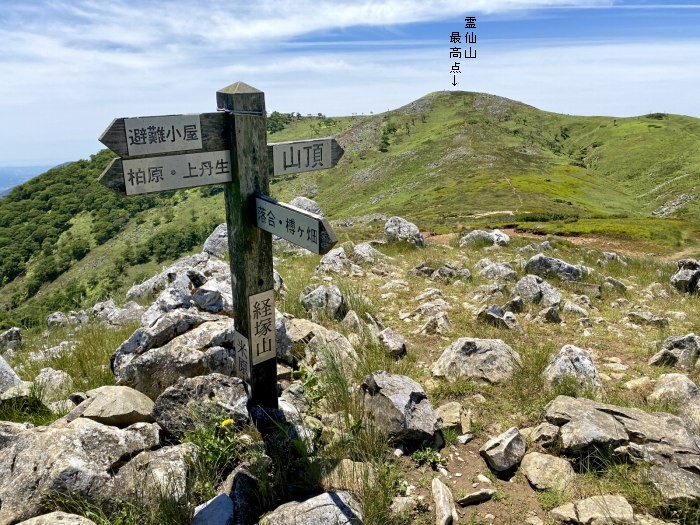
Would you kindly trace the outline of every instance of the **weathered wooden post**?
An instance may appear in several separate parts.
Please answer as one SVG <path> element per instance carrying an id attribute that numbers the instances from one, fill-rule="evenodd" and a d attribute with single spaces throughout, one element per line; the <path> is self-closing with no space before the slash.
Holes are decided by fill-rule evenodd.
<path id="1" fill-rule="evenodd" d="M 271 408 L 277 408 L 275 325 L 275 313 L 273 284 L 272 235 L 256 226 L 256 193 L 269 194 L 269 174 L 264 93 L 242 82 L 238 82 L 217 91 L 217 108 L 228 112 L 230 123 L 230 148 L 237 153 L 232 158 L 232 181 L 224 185 L 235 323 L 236 331 L 242 336 L 236 343 L 236 357 L 239 376 L 247 376 L 251 389 L 251 404 Z"/>

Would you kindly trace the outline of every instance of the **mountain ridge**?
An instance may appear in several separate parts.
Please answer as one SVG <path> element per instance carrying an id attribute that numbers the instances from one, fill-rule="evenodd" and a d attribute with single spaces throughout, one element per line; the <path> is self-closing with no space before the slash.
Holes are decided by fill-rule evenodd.
<path id="1" fill-rule="evenodd" d="M 431 93 L 397 109 L 376 115 L 325 118 L 298 116 L 268 138 L 268 143 L 334 135 L 347 151 L 335 169 L 272 179 L 271 195 L 284 201 L 300 195 L 316 199 L 331 220 L 354 220 L 359 226 L 341 230 L 348 240 L 378 229 L 376 224 L 361 224 L 356 218 L 376 214 L 404 216 L 435 235 L 480 227 L 500 227 L 541 234 L 599 236 L 640 244 L 645 250 L 663 253 L 696 249 L 700 219 L 698 175 L 700 168 L 700 119 L 657 113 L 634 117 L 579 117 L 542 111 L 521 102 L 483 93 L 452 91 Z M 96 183 L 97 176 L 114 155 L 105 149 L 91 157 L 52 170 L 16 188 L 0 202 L 0 249 L 3 298 L 0 324 L 35 324 L 50 306 L 56 309 L 117 294 L 150 272 L 196 246 L 225 216 L 218 186 L 121 199 Z M 18 224 L 33 225 L 24 231 Z"/>

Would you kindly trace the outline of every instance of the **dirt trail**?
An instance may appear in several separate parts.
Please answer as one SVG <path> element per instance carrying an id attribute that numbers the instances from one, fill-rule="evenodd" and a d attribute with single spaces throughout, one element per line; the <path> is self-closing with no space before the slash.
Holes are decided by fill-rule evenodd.
<path id="1" fill-rule="evenodd" d="M 638 244 L 631 240 L 615 239 L 602 236 L 568 236 L 558 235 L 553 237 L 555 237 L 572 243 L 577 246 L 581 246 L 604 251 L 610 251 L 622 255 L 639 257 L 644 256 L 649 254 L 649 248 Z M 655 254 L 655 257 L 665 260 L 675 261 L 682 258 L 691 256 L 699 251 L 695 248 L 684 248 L 684 249 L 669 253 L 663 254 Z M 454 233 L 431 236 L 424 233 L 425 238 L 434 243 L 441 244 L 450 244 L 457 238 L 458 234 Z M 506 228 L 500 230 L 512 237 L 531 238 L 539 241 L 543 240 L 545 236 L 526 232 L 515 231 L 515 229 Z"/>

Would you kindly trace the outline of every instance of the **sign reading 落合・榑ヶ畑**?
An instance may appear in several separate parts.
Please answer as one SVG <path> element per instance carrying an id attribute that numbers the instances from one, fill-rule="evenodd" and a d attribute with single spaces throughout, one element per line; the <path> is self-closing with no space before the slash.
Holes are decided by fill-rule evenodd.
<path id="1" fill-rule="evenodd" d="M 127 146 L 129 156 L 134 156 L 202 149 L 202 132 L 200 114 L 178 115 L 129 118 L 125 118 L 124 122 Z"/>
<path id="2" fill-rule="evenodd" d="M 279 202 L 267 195 L 256 195 L 256 223 L 258 227 L 317 254 L 326 254 L 337 241 L 330 225 L 324 217 L 309 212 L 286 203 Z"/>

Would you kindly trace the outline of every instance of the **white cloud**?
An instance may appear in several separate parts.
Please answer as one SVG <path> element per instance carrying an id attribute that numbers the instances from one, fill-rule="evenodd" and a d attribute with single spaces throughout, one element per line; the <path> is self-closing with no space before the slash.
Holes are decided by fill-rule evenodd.
<path id="1" fill-rule="evenodd" d="M 413 40 L 402 38 L 400 24 L 453 19 L 469 14 L 508 13 L 542 7 L 613 6 L 610 0 L 476 0 L 469 2 L 444 0 L 332 1 L 328 0 L 196 1 L 54 0 L 41 3 L 13 3 L 0 13 L 0 114 L 5 125 L 0 129 L 0 164 L 41 164 L 84 157 L 100 148 L 97 138 L 113 117 L 211 111 L 215 109 L 215 91 L 239 79 L 265 91 L 269 109 L 334 115 L 375 112 L 396 108 L 431 91 L 451 89 L 444 46 L 419 35 Z M 658 111 L 700 114 L 695 95 L 700 79 L 696 64 L 700 51 L 698 42 L 642 43 L 546 43 L 504 41 L 479 44 L 479 57 L 469 65 L 456 89 L 483 91 L 514 98 L 547 110 L 573 113 L 626 115 Z M 337 34 L 359 25 L 370 26 L 397 26 L 395 41 L 342 43 Z"/>

